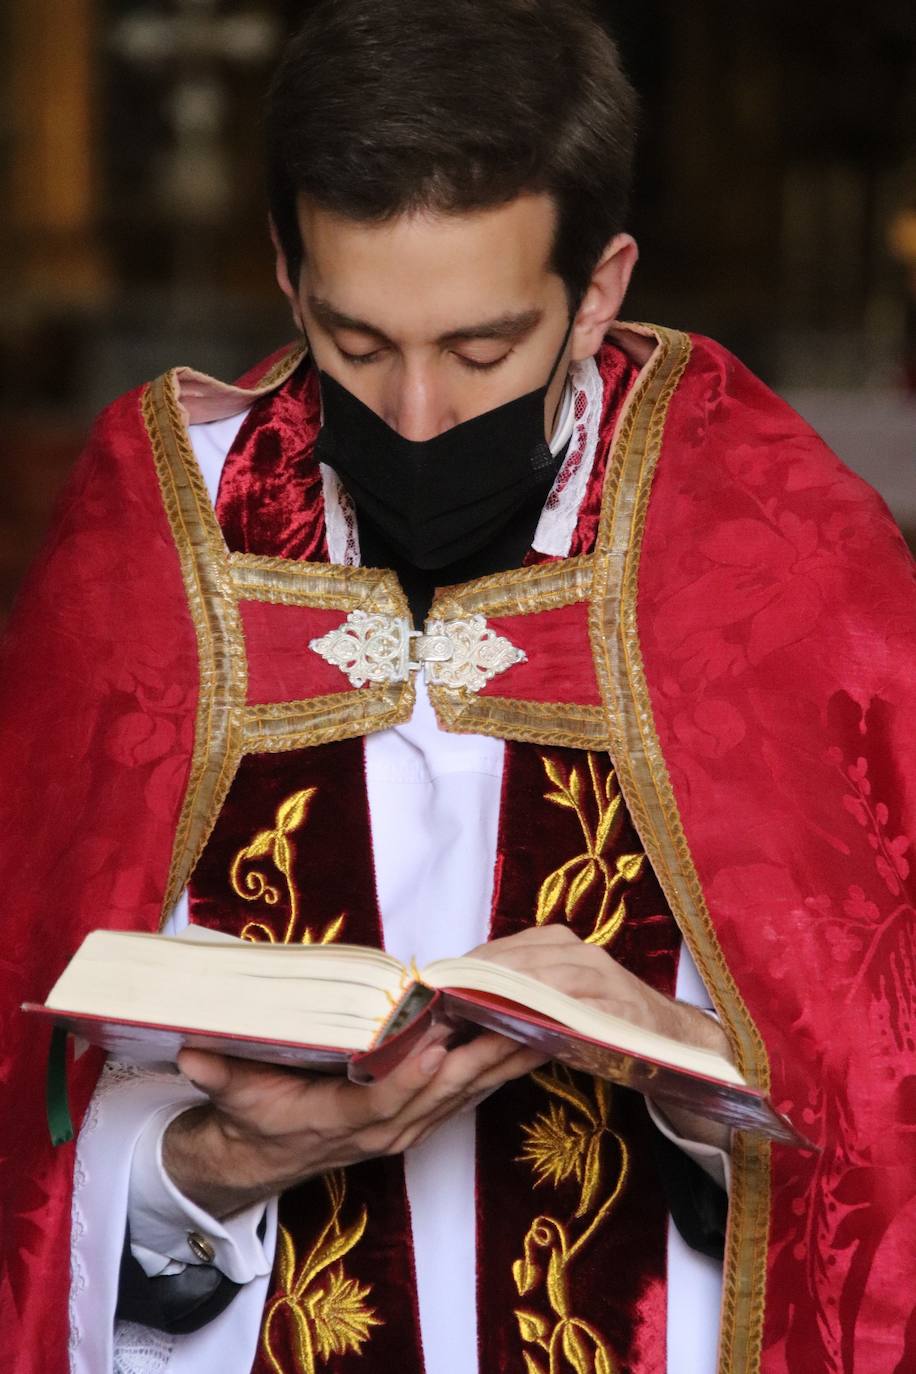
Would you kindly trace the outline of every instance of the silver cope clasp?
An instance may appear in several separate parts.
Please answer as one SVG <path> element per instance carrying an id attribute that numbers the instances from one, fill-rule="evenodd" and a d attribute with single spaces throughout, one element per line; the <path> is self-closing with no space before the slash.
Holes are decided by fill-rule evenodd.
<path id="1" fill-rule="evenodd" d="M 407 681 L 410 672 L 422 669 L 428 684 L 478 691 L 493 677 L 527 658 L 525 653 L 488 627 L 482 614 L 448 620 L 428 620 L 424 632 L 412 630 L 407 618 L 358 610 L 351 612 L 341 626 L 310 642 L 310 648 L 345 674 L 353 687 Z"/>

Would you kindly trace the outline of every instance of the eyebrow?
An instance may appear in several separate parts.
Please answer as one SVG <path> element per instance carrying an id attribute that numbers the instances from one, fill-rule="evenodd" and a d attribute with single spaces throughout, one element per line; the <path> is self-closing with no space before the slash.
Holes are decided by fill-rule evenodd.
<path id="1" fill-rule="evenodd" d="M 495 318 L 448 331 L 437 338 L 436 343 L 442 345 L 478 340 L 494 340 L 517 341 L 533 330 L 543 320 L 543 311 L 538 307 L 518 312 L 509 312 Z M 320 297 L 309 295 L 308 300 L 309 309 L 319 323 L 329 329 L 345 329 L 367 334 L 387 344 L 392 342 L 381 329 L 367 321 L 361 320 L 339 310 L 329 302 Z"/>

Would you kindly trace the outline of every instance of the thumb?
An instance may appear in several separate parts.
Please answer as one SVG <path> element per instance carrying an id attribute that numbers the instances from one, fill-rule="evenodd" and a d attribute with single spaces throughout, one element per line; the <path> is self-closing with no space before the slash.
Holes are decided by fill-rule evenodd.
<path id="1" fill-rule="evenodd" d="M 232 1067 L 225 1057 L 205 1051 L 190 1049 L 180 1051 L 177 1062 L 179 1069 L 192 1085 L 211 1097 L 217 1096 L 228 1088 L 232 1075 Z"/>

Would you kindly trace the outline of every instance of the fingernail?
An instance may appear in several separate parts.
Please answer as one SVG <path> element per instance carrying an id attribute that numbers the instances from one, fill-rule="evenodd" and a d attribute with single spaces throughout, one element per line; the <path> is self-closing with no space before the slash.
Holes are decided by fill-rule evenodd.
<path id="1" fill-rule="evenodd" d="M 423 1053 L 420 1059 L 420 1068 L 423 1073 L 430 1076 L 436 1071 L 443 1061 L 447 1052 L 444 1046 L 437 1045 L 430 1048 Z"/>

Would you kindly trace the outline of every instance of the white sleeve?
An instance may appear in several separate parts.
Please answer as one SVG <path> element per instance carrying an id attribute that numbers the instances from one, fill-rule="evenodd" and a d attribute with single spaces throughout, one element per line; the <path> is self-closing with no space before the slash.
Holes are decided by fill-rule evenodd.
<path id="1" fill-rule="evenodd" d="M 179 1272 L 186 1264 L 201 1263 L 200 1240 L 214 1252 L 208 1261 L 236 1283 L 245 1284 L 258 1275 L 270 1274 L 272 1261 L 257 1233 L 265 1213 L 265 1203 L 256 1203 L 224 1220 L 215 1219 L 180 1192 L 168 1175 L 162 1160 L 162 1143 L 166 1129 L 172 1120 L 193 1103 L 185 1099 L 154 1111 L 135 1142 L 130 1175 L 128 1203 L 132 1253 L 149 1276 Z M 195 1252 L 189 1237 L 199 1246 Z"/>
<path id="2" fill-rule="evenodd" d="M 688 1140 L 678 1133 L 658 1105 L 650 1099 L 646 1098 L 646 1104 L 649 1115 L 658 1130 L 676 1145 L 695 1162 L 723 1189 L 730 1192 L 731 1172 L 731 1159 L 728 1151 L 706 1143 Z"/>
<path id="3" fill-rule="evenodd" d="M 77 1142 L 74 1181 L 71 1266 L 71 1374 L 102 1374 L 113 1369 L 166 1368 L 165 1364 L 136 1363 L 145 1348 L 169 1349 L 168 1374 L 215 1366 L 194 1362 L 207 1350 L 226 1340 L 231 1359 L 224 1352 L 219 1367 L 229 1373 L 247 1374 L 253 1361 L 276 1239 L 276 1206 L 267 1206 L 265 1239 L 257 1240 L 257 1252 L 245 1250 L 245 1240 L 237 1241 L 242 1259 L 256 1252 L 255 1273 L 221 1316 L 193 1336 L 166 1337 L 123 1323 L 119 1325 L 117 1349 L 114 1338 L 120 1267 L 135 1151 L 154 1117 L 161 1124 L 202 1097 L 170 1066 L 146 1070 L 110 1063 L 104 1069 Z M 124 1361 L 119 1353 L 124 1341 L 134 1341 L 133 1354 Z M 257 1218 L 245 1217 L 243 1227 L 257 1227 Z M 157 1272 L 168 1271 L 168 1254 Z M 181 1236 L 187 1241 L 187 1222 L 182 1222 Z"/>

